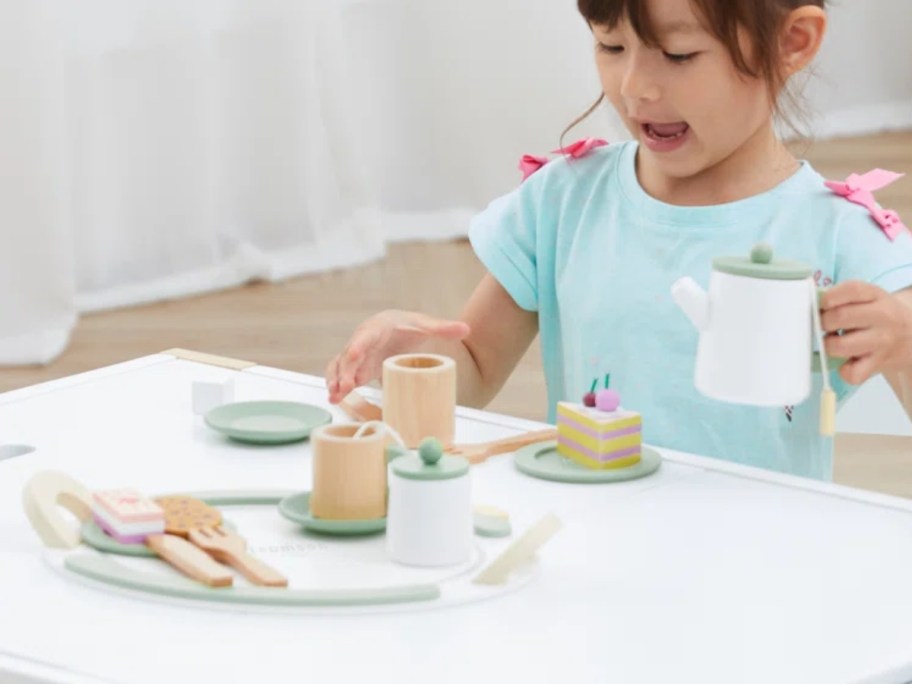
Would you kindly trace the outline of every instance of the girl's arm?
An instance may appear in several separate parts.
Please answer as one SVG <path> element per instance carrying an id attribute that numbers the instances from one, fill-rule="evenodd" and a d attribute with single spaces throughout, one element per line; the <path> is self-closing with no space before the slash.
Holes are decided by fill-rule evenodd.
<path id="1" fill-rule="evenodd" d="M 488 273 L 483 278 L 465 305 L 461 318 L 470 328 L 469 334 L 461 340 L 429 339 L 422 350 L 452 356 L 457 364 L 458 404 L 482 409 L 496 396 L 538 333 L 538 314 L 520 308 L 495 278 Z"/>
<path id="2" fill-rule="evenodd" d="M 473 293 L 464 309 L 461 320 L 452 321 L 435 318 L 419 312 L 396 310 L 386 310 L 372 316 L 357 327 L 344 349 L 327 364 L 326 381 L 330 403 L 338 403 L 357 387 L 382 378 L 382 366 L 385 359 L 394 355 L 413 352 L 433 352 L 453 358 L 457 365 L 458 402 L 464 406 L 483 407 L 496 395 L 536 335 L 538 327 L 537 313 L 522 310 L 491 275 L 486 275 Z"/>

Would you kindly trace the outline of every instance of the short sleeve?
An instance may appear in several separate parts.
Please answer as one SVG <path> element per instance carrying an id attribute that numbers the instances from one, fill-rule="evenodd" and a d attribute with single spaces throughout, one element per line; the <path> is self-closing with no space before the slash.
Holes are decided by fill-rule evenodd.
<path id="1" fill-rule="evenodd" d="M 859 208 L 845 217 L 837 237 L 835 281 L 859 280 L 872 283 L 891 293 L 912 286 L 912 234 L 904 230 L 891 241 L 866 211 Z"/>
<path id="2" fill-rule="evenodd" d="M 547 170 L 542 170 L 531 177 L 514 191 L 496 200 L 472 220 L 469 232 L 469 238 L 475 253 L 490 273 L 504 288 L 521 308 L 528 311 L 538 311 L 539 305 L 537 252 L 538 223 L 541 219 L 539 208 L 543 176 Z"/>

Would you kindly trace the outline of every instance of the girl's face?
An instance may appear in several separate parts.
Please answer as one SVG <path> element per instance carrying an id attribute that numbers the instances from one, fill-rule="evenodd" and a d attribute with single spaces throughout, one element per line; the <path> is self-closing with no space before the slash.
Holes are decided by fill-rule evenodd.
<path id="1" fill-rule="evenodd" d="M 688 0 L 650 0 L 649 9 L 660 45 L 651 47 L 644 45 L 625 18 L 614 29 L 593 24 L 598 68 L 603 90 L 631 133 L 640 143 L 639 164 L 641 170 L 660 175 L 669 181 L 694 178 L 750 148 L 760 132 L 770 130 L 772 109 L 768 88 L 763 79 L 748 77 L 738 72 L 725 46 L 703 28 Z"/>

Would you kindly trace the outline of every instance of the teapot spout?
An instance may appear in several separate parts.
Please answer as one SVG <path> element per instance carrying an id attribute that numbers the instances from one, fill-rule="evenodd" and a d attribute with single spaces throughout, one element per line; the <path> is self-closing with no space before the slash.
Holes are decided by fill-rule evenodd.
<path id="1" fill-rule="evenodd" d="M 671 288 L 671 293 L 674 300 L 691 321 L 698 331 L 705 331 L 709 324 L 709 300 L 707 292 L 690 277 L 683 277 L 676 281 Z"/>

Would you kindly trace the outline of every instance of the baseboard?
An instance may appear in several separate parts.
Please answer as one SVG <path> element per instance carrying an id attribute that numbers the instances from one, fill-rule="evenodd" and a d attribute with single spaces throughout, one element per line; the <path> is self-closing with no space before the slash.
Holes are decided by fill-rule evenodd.
<path id="1" fill-rule="evenodd" d="M 835 138 L 871 134 L 882 132 L 912 129 L 912 100 L 868 104 L 842 109 L 837 109 L 820 116 L 819 123 L 815 128 L 814 135 L 816 139 Z"/>
<path id="2" fill-rule="evenodd" d="M 393 212 L 385 212 L 382 217 L 384 237 L 390 242 L 397 242 L 418 240 L 433 241 L 443 241 L 466 237 L 471 219 L 479 212 L 467 207 L 456 207 L 437 211 Z"/>

